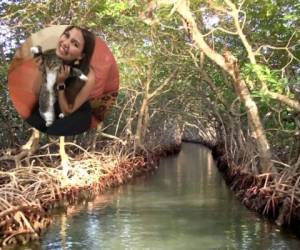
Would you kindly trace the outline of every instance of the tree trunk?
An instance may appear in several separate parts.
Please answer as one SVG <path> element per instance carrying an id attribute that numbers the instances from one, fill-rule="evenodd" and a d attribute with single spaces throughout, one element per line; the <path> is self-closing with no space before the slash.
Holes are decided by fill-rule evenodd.
<path id="1" fill-rule="evenodd" d="M 208 45 L 205 41 L 203 36 L 199 30 L 192 14 L 188 6 L 188 0 L 182 0 L 177 2 L 176 7 L 176 11 L 182 16 L 186 23 L 189 30 L 190 34 L 198 48 L 204 52 L 207 57 L 208 57 L 217 64 L 229 74 L 233 79 L 233 83 L 237 94 L 242 102 L 246 108 L 249 124 L 253 131 L 254 132 L 260 158 L 261 162 L 260 163 L 263 172 L 269 171 L 273 168 L 273 164 L 271 160 L 271 153 L 269 145 L 259 116 L 258 111 L 256 104 L 252 99 L 249 91 L 244 80 L 242 78 L 239 72 L 239 68 L 236 60 L 229 51 L 225 51 L 223 56 L 212 49 Z"/>
<path id="2" fill-rule="evenodd" d="M 144 124 L 148 121 L 146 121 L 146 117 L 148 116 L 147 111 L 148 113 L 148 104 L 149 106 L 147 95 L 148 97 L 148 93 L 145 93 L 145 96 L 143 100 L 142 105 L 139 112 L 138 118 L 136 131 L 135 136 L 135 141 L 138 147 L 143 147 L 143 141 L 145 133 L 145 131 L 144 131 L 147 127 L 148 124 Z"/>

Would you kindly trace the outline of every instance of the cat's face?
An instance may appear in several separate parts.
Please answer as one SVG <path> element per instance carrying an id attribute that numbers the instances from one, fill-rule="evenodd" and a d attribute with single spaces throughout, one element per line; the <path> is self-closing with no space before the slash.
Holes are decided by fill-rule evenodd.
<path id="1" fill-rule="evenodd" d="M 56 54 L 57 56 L 65 61 L 70 61 L 79 60 L 83 57 L 82 53 L 84 46 L 84 39 L 82 33 L 79 29 L 74 28 L 72 29 L 64 32 L 59 39 L 58 42 L 56 50 Z"/>

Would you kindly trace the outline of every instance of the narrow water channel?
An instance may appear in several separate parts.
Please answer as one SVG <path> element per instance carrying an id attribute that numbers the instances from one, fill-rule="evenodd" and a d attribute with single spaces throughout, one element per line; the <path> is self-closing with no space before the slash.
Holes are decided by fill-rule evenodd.
<path id="1" fill-rule="evenodd" d="M 215 166 L 209 150 L 204 147 L 194 144 L 183 144 L 182 150 L 179 155 L 166 158 L 161 161 L 159 169 L 152 176 L 145 178 L 140 178 L 133 183 L 123 186 L 97 198 L 92 202 L 87 202 L 79 206 L 68 208 L 66 212 L 58 214 L 55 219 L 55 223 L 49 228 L 40 243 L 33 244 L 21 249 L 96 249 L 137 249 L 171 249 L 264 249 L 300 249 L 300 241 L 291 234 L 284 233 L 281 229 L 263 219 L 258 218 L 255 214 L 249 211 L 234 198 Z"/>

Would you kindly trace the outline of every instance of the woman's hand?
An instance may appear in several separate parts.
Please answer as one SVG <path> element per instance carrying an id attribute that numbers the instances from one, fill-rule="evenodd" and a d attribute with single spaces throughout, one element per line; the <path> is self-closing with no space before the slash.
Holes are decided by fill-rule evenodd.
<path id="1" fill-rule="evenodd" d="M 59 70 L 56 81 L 56 83 L 64 83 L 65 81 L 68 77 L 70 73 L 70 66 L 66 65 L 62 65 Z"/>
<path id="2" fill-rule="evenodd" d="M 72 113 L 78 109 L 82 104 L 88 100 L 91 93 L 95 85 L 95 75 L 93 70 L 90 70 L 87 76 L 89 78 L 88 79 L 77 95 L 75 99 L 73 104 L 71 105 L 68 103 L 66 98 L 65 91 L 58 91 L 58 99 L 59 105 L 61 112 L 65 115 Z M 58 85 L 62 85 L 64 84 L 58 83 Z"/>

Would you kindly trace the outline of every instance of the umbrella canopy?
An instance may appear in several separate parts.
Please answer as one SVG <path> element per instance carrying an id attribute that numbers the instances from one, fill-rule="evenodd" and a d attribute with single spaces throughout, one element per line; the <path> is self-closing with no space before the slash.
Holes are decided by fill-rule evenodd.
<path id="1" fill-rule="evenodd" d="M 57 43 L 60 36 L 67 26 L 63 25 L 54 26 L 48 27 L 30 36 L 16 52 L 12 60 L 8 73 L 8 86 L 11 99 L 17 111 L 23 119 L 28 118 L 33 110 L 38 101 L 38 95 L 42 78 L 37 66 L 30 51 L 30 47 L 40 45 L 43 51 L 56 48 Z M 94 100 L 106 93 L 113 92 L 117 92 L 119 87 L 119 74 L 116 60 L 105 42 L 98 37 L 96 37 L 95 49 L 90 63 L 95 73 L 96 83 L 94 88 L 90 94 L 90 99 Z M 95 118 L 94 116 L 91 127 L 95 127 Z"/>

